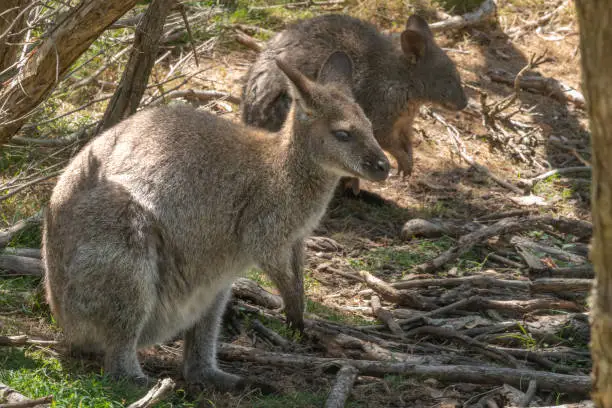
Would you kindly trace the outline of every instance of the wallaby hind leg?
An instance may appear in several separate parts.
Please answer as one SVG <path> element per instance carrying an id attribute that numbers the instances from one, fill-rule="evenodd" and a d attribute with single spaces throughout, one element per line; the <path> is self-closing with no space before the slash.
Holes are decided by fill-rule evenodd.
<path id="1" fill-rule="evenodd" d="M 217 343 L 223 314 L 231 293 L 231 287 L 221 289 L 210 307 L 196 324 L 186 332 L 184 346 L 184 376 L 189 384 L 209 384 L 221 390 L 234 390 L 240 387 L 241 377 L 225 372 L 218 368 L 216 357 Z"/>
<path id="2" fill-rule="evenodd" d="M 131 340 L 126 339 L 125 343 L 118 343 L 113 347 L 106 350 L 104 369 L 105 367 L 105 374 L 118 379 L 127 379 L 140 385 L 147 385 L 152 383 L 152 379 L 143 372 L 137 357 L 137 348 L 135 339 Z"/>
<path id="3" fill-rule="evenodd" d="M 143 372 L 138 361 L 136 352 L 141 331 L 152 309 L 151 297 L 154 287 L 148 280 L 157 273 L 149 269 L 155 267 L 145 260 L 139 262 L 132 252 L 110 245 L 100 252 L 90 250 L 86 247 L 81 248 L 68 269 L 69 280 L 64 289 L 63 300 L 64 314 L 66 322 L 65 329 L 73 348 L 80 349 L 90 341 L 95 340 L 100 349 L 104 351 L 104 372 L 114 378 L 122 378 L 142 384 L 148 383 L 148 378 Z M 88 278 L 94 273 L 97 277 L 96 281 Z M 117 288 L 109 293 L 111 287 Z"/>
<path id="4" fill-rule="evenodd" d="M 412 173 L 413 163 L 412 128 L 412 122 L 400 123 L 394 129 L 391 144 L 387 150 L 394 156 L 398 166 L 398 175 L 404 177 L 408 176 Z"/>

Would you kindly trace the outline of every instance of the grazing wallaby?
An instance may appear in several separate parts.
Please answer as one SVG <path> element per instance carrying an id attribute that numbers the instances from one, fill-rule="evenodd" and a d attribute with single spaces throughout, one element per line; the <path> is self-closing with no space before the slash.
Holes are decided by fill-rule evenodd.
<path id="1" fill-rule="evenodd" d="M 254 264 L 265 270 L 283 295 L 288 322 L 295 328 L 303 329 L 303 239 L 310 234 L 324 213 L 340 176 L 359 176 L 373 181 L 386 179 L 391 165 L 373 136 L 371 124 L 351 95 L 352 62 L 346 54 L 335 51 L 322 65 L 315 83 L 281 59 L 276 62 L 290 85 L 293 104 L 284 127 L 275 135 L 187 107 L 155 108 L 138 113 L 98 136 L 72 160 L 53 191 L 44 226 L 43 249 L 48 301 L 70 344 L 78 348 L 94 345 L 105 353 L 105 371 L 112 376 L 147 381 L 135 354 L 138 348 L 165 341 L 185 330 L 184 375 L 188 383 L 208 383 L 223 389 L 236 389 L 246 385 L 243 379 L 217 369 L 215 353 L 221 317 L 230 293 L 231 282 Z"/>
<path id="2" fill-rule="evenodd" d="M 455 64 L 436 43 L 426 21 L 416 15 L 410 17 L 400 39 L 400 46 L 394 44 L 391 38 L 383 35 L 372 24 L 344 15 L 328 14 L 292 24 L 269 41 L 267 46 L 250 69 L 242 97 L 242 119 L 245 123 L 274 131 L 280 129 L 288 114 L 291 98 L 281 72 L 274 64 L 274 59 L 280 56 L 310 78 L 316 78 L 318 67 L 332 50 L 341 50 L 348 54 L 354 63 L 353 93 L 367 116 L 372 122 L 375 136 L 382 148 L 388 151 L 397 160 L 399 173 L 410 174 L 413 166 L 412 135 L 411 125 L 414 114 L 405 115 L 409 103 L 413 112 L 418 112 L 418 105 L 427 102 L 436 103 L 453 110 L 461 110 L 468 104 Z M 393 129 L 397 119 L 403 116 L 411 121 Z"/>

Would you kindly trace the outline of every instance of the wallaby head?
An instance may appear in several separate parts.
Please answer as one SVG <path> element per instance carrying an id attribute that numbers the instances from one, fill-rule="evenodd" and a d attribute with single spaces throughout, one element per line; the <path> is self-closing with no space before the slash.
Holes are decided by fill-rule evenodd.
<path id="1" fill-rule="evenodd" d="M 293 121 L 288 121 L 287 126 L 293 126 L 294 138 L 299 139 L 301 154 L 320 164 L 323 169 L 338 176 L 357 176 L 373 181 L 380 181 L 387 178 L 390 168 L 390 164 L 374 136 L 371 123 L 353 97 L 351 89 L 353 68 L 351 60 L 345 52 L 337 51 L 331 54 L 320 67 L 316 83 L 277 57 L 276 64 L 288 78 L 293 101 Z"/>
<path id="2" fill-rule="evenodd" d="M 410 75 L 413 80 L 417 80 L 421 88 L 419 97 L 426 101 L 435 103 L 452 110 L 463 110 L 467 105 L 467 98 L 461 85 L 461 80 L 454 63 L 436 43 L 432 33 L 426 21 L 418 15 L 412 15 L 408 19 L 405 30 L 401 33 L 400 41 L 405 63 L 410 66 Z"/>

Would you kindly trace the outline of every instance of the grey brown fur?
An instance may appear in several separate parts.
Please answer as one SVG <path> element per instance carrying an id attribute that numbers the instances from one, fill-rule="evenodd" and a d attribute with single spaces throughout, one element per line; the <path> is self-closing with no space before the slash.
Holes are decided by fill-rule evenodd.
<path id="1" fill-rule="evenodd" d="M 245 123 L 274 131 L 279 129 L 287 116 L 291 99 L 281 73 L 274 63 L 275 58 L 282 57 L 310 78 L 315 78 L 319 66 L 332 50 L 345 51 L 353 61 L 355 66 L 353 90 L 356 99 L 373 125 L 375 137 L 383 148 L 393 155 L 398 164 L 398 171 L 406 175 L 411 173 L 413 164 L 411 120 L 403 125 L 403 130 L 395 125 L 399 117 L 414 118 L 414 113 L 405 114 L 410 103 L 412 112 L 417 112 L 419 104 L 429 102 L 437 103 L 453 110 L 461 110 L 468 104 L 455 64 L 436 43 L 426 22 L 418 16 L 410 16 L 398 44 L 382 34 L 371 24 L 346 15 L 328 14 L 292 24 L 269 41 L 267 46 L 250 69 L 242 97 L 242 118 Z"/>
<path id="2" fill-rule="evenodd" d="M 158 108 L 139 112 L 91 141 L 70 163 L 53 191 L 44 224 L 43 247 L 48 302 L 69 343 L 76 348 L 97 348 L 105 353 L 105 370 L 109 375 L 147 381 L 137 359 L 136 349 L 164 341 L 185 331 L 184 374 L 189 383 L 210 383 L 229 390 L 245 384 L 240 378 L 217 369 L 215 351 L 221 316 L 229 296 L 231 281 L 255 264 L 266 271 L 283 295 L 288 322 L 301 330 L 304 304 L 302 258 L 303 240 L 320 221 L 339 177 L 348 175 L 383 181 L 389 173 L 389 163 L 374 137 L 371 124 L 350 94 L 351 61 L 344 53 L 333 53 L 322 67 L 316 84 L 283 62 L 277 62 L 292 84 L 295 102 L 287 122 L 279 133 L 271 134 L 186 107 Z M 341 142 L 334 131 L 350 131 L 351 140 Z"/>

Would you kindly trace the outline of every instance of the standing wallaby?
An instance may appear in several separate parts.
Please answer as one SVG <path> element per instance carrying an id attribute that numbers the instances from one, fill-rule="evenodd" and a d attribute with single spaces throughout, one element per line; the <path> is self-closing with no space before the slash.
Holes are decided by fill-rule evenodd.
<path id="1" fill-rule="evenodd" d="M 237 389 L 247 384 L 240 378 L 216 368 L 216 345 L 221 317 L 230 294 L 231 281 L 255 265 L 266 271 L 283 295 L 288 322 L 295 328 L 303 329 L 303 239 L 311 233 L 325 211 L 340 176 L 359 176 L 373 181 L 386 179 L 391 166 L 373 135 L 371 124 L 351 94 L 352 62 L 343 52 L 334 52 L 322 65 L 315 83 L 281 60 L 276 61 L 291 89 L 294 102 L 282 131 L 272 135 L 186 106 L 144 110 L 103 133 L 83 149 L 66 168 L 52 194 L 43 232 L 43 249 L 48 302 L 69 343 L 78 348 L 94 345 L 105 353 L 105 371 L 112 376 L 147 381 L 137 359 L 136 349 L 170 339 L 185 330 L 184 375 L 188 383 L 208 383 L 223 389 Z"/>
<path id="2" fill-rule="evenodd" d="M 453 110 L 461 110 L 468 104 L 454 63 L 436 43 L 426 21 L 416 15 L 410 17 L 400 39 L 400 46 L 395 45 L 391 38 L 383 35 L 372 24 L 344 15 L 328 14 L 292 24 L 269 41 L 267 46 L 250 69 L 247 82 L 243 90 L 241 112 L 244 123 L 275 131 L 281 127 L 287 116 L 292 101 L 286 84 L 282 79 L 282 73 L 274 64 L 275 58 L 281 57 L 310 78 L 316 78 L 318 67 L 332 50 L 341 50 L 348 54 L 354 63 L 353 92 L 357 101 L 373 124 L 374 134 L 383 149 L 387 150 L 397 161 L 399 174 L 410 175 L 413 166 L 412 133 L 412 121 L 419 105 L 428 102 L 436 103 Z M 396 126 L 399 117 L 409 118 L 411 122 Z M 358 178 L 353 186 L 358 192 Z"/>

